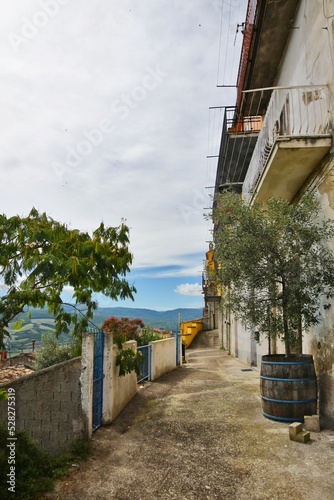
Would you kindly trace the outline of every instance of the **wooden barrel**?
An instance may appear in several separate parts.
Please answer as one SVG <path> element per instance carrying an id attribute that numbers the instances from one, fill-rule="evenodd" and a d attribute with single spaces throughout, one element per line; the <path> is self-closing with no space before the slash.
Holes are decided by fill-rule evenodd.
<path id="1" fill-rule="evenodd" d="M 317 413 L 317 381 L 314 368 L 313 357 L 310 355 L 293 355 L 286 357 L 283 355 L 267 355 L 262 357 L 261 367 L 260 382 L 263 415 L 268 418 L 275 420 L 289 422 L 304 422 L 304 415 L 313 415 Z"/>

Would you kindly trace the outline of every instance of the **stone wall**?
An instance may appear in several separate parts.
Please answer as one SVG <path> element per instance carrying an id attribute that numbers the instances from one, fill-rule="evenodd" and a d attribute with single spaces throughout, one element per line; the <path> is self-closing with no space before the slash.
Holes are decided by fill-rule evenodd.
<path id="1" fill-rule="evenodd" d="M 11 388 L 15 390 L 16 430 L 24 430 L 47 451 L 58 452 L 68 449 L 75 440 L 86 438 L 87 434 L 87 428 L 86 419 L 82 412 L 80 379 L 81 367 L 81 358 L 77 358 L 52 366 L 1 385 L 2 388 Z M 7 401 L 0 401 L 0 421 L 7 423 Z"/>

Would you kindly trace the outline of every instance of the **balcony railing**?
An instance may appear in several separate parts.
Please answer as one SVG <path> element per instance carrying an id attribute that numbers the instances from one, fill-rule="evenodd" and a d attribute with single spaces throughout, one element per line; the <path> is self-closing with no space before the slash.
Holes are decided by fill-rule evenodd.
<path id="1" fill-rule="evenodd" d="M 208 298 L 210 297 L 214 297 L 218 295 L 217 290 L 216 283 L 214 279 L 213 278 L 212 273 L 208 273 L 205 271 L 203 271 L 202 276 L 202 289 L 204 296 Z"/>
<path id="2" fill-rule="evenodd" d="M 215 187 L 215 193 L 219 192 L 220 188 L 227 183 L 236 185 L 243 182 L 245 175 L 257 137 L 262 125 L 262 116 L 252 116 L 240 114 L 235 106 L 225 107 L 217 169 Z"/>
<path id="3" fill-rule="evenodd" d="M 281 88 L 274 89 L 263 122 L 244 182 L 243 187 L 243 194 L 247 199 L 255 188 L 266 166 L 274 147 L 278 141 L 288 140 L 301 138 L 308 139 L 331 136 L 331 129 L 329 109 L 329 94 L 326 86 L 309 86 L 305 87 Z"/>

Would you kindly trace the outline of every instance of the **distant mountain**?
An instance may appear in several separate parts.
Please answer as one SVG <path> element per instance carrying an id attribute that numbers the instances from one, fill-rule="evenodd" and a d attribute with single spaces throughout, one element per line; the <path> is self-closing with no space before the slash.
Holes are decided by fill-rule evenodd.
<path id="1" fill-rule="evenodd" d="M 118 318 L 127 317 L 131 319 L 138 318 L 142 319 L 145 325 L 170 330 L 178 330 L 179 316 L 181 321 L 186 321 L 201 318 L 204 310 L 197 308 L 181 308 L 165 311 L 158 311 L 149 309 L 141 308 L 113 307 L 111 308 L 99 308 L 95 311 L 93 321 L 98 325 L 102 324 L 104 320 L 111 316 L 114 316 Z"/>
<path id="2" fill-rule="evenodd" d="M 98 308 L 94 313 L 93 323 L 97 326 L 101 326 L 104 320 L 113 315 L 118 318 L 125 317 L 132 319 L 139 318 L 143 321 L 145 325 L 161 329 L 177 331 L 178 329 L 179 321 L 186 321 L 194 319 L 198 319 L 202 317 L 202 309 L 196 308 L 182 308 L 165 311 L 159 311 L 142 308 L 113 307 L 109 308 Z M 13 354 L 32 350 L 32 340 L 35 340 L 36 349 L 40 347 L 43 332 L 54 329 L 53 317 L 45 310 L 37 309 L 30 309 L 31 317 L 24 313 L 19 316 L 24 322 L 20 330 L 10 329 L 11 336 L 10 341 L 6 340 L 7 349 L 9 348 Z M 65 335 L 61 336 L 60 341 L 69 342 L 69 336 Z"/>

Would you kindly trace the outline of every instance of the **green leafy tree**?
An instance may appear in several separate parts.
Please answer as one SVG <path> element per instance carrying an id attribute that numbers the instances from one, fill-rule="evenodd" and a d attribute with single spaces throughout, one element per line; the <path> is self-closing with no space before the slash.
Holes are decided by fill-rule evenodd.
<path id="1" fill-rule="evenodd" d="M 27 307 L 47 308 L 54 317 L 57 334 L 71 331 L 76 335 L 80 335 L 97 307 L 97 303 L 93 298 L 94 293 L 99 292 L 113 299 L 133 298 L 136 289 L 124 279 L 133 260 L 128 248 L 129 238 L 129 228 L 123 224 L 117 227 L 107 227 L 102 223 L 91 235 L 76 229 L 72 229 L 33 208 L 27 217 L 14 216 L 9 218 L 0 214 L 0 274 L 4 291 L 0 299 L 0 348 L 3 343 L 4 336 L 8 334 L 8 324 Z M 65 304 L 62 299 L 64 288 L 73 290 L 72 304 Z"/>
<path id="2" fill-rule="evenodd" d="M 283 199 L 269 199 L 266 206 L 256 201 L 251 207 L 235 193 L 227 192 L 218 195 L 215 201 L 213 213 L 215 246 L 214 255 L 218 264 L 215 278 L 224 288 L 224 298 L 226 305 L 248 326 L 269 337 L 280 337 L 284 341 L 286 355 L 290 355 L 291 347 L 301 353 L 302 339 L 302 332 L 319 322 L 321 305 L 326 308 L 330 307 L 329 299 L 334 296 L 334 261 L 333 254 L 327 243 L 334 233 L 332 220 L 321 220 L 319 216 L 319 202 L 310 194 L 306 194 L 298 204 L 294 205 Z"/>

